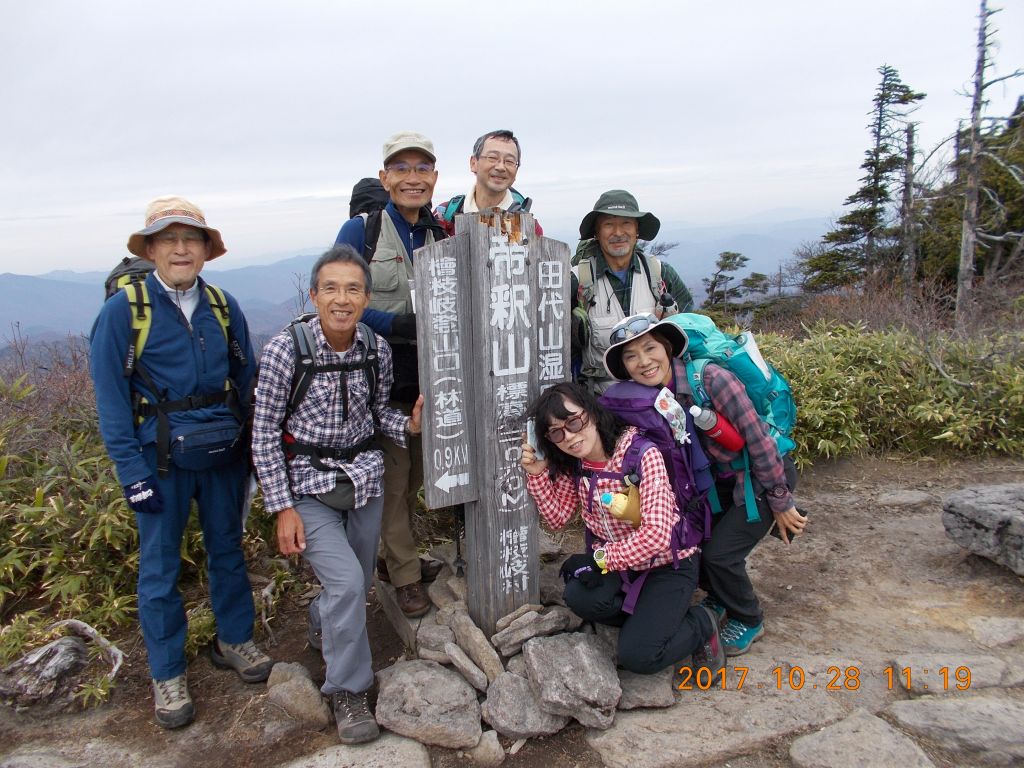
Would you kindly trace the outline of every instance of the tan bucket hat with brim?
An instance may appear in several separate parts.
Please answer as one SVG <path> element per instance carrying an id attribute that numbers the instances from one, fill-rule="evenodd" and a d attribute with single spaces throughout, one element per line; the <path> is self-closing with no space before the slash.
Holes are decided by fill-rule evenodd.
<path id="1" fill-rule="evenodd" d="M 580 227 L 580 237 L 584 240 L 594 238 L 597 218 L 602 214 L 638 219 L 638 236 L 640 240 L 651 241 L 656 237 L 660 229 L 660 220 L 651 213 L 640 211 L 635 197 L 630 193 L 624 190 L 610 190 L 603 193 L 594 205 L 594 209 L 583 218 Z"/>
<path id="2" fill-rule="evenodd" d="M 219 231 L 207 225 L 205 218 L 200 208 L 184 198 L 177 196 L 162 196 L 152 201 L 147 207 L 144 228 L 129 237 L 127 248 L 135 256 L 146 257 L 146 237 L 157 233 L 175 223 L 183 224 L 204 230 L 209 236 L 211 249 L 207 262 L 227 252 L 223 240 Z"/>
<path id="3" fill-rule="evenodd" d="M 628 381 L 630 377 L 622 362 L 623 349 L 625 345 L 652 331 L 657 331 L 670 342 L 672 349 L 671 357 L 677 358 L 683 355 L 688 345 L 688 338 L 682 327 L 668 319 L 659 321 L 653 314 L 645 313 L 628 317 L 618 323 L 612 330 L 609 337 L 612 342 L 604 354 L 604 366 L 611 377 L 620 381 Z"/>

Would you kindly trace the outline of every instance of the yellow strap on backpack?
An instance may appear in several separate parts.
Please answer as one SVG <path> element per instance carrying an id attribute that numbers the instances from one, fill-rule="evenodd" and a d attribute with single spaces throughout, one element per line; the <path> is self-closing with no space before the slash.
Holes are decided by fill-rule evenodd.
<path id="1" fill-rule="evenodd" d="M 131 315 L 132 338 L 130 342 L 124 365 L 124 376 L 132 376 L 136 361 L 140 358 L 149 334 L 152 320 L 150 310 L 152 306 L 145 283 L 140 281 L 129 281 L 121 288 L 126 294 L 130 305 Z M 210 307 L 220 326 L 226 341 L 230 344 L 229 326 L 230 322 L 230 312 L 224 291 L 206 283 L 205 291 Z"/>

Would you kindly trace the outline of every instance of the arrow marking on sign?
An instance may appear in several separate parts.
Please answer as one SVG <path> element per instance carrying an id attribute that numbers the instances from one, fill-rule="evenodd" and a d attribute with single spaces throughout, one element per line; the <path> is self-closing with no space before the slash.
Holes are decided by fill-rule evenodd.
<path id="1" fill-rule="evenodd" d="M 447 471 L 435 481 L 435 485 L 446 493 L 450 493 L 453 487 L 469 484 L 469 472 L 450 475 Z"/>

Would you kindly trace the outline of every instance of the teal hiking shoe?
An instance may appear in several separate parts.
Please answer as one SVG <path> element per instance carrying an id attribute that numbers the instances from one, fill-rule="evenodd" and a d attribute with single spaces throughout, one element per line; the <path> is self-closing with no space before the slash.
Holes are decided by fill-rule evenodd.
<path id="1" fill-rule="evenodd" d="M 752 643 L 761 638 L 764 633 L 763 622 L 753 626 L 748 626 L 734 619 L 728 619 L 721 631 L 721 640 L 725 655 L 730 657 L 744 654 L 749 651 Z"/>
<path id="2" fill-rule="evenodd" d="M 713 595 L 708 594 L 700 604 L 706 609 L 710 611 L 715 615 L 717 624 L 720 628 L 725 618 L 726 613 L 726 609 Z"/>

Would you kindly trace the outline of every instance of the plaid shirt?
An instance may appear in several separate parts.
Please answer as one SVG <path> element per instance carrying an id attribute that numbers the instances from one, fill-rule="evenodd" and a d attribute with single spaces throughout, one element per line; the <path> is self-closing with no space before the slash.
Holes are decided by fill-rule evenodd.
<path id="1" fill-rule="evenodd" d="M 282 428 L 295 365 L 294 343 L 286 329 L 273 338 L 263 350 L 255 401 L 253 431 L 253 459 L 262 486 L 266 510 L 275 513 L 294 506 L 294 495 L 313 495 L 331 492 L 337 483 L 336 471 L 344 471 L 355 485 L 355 507 L 364 506 L 369 498 L 382 495 L 383 453 L 378 449 L 363 451 L 350 462 L 331 459 L 318 460 L 331 469 L 324 471 L 312 466 L 310 457 L 300 455 L 286 463 L 282 445 Z M 297 442 L 335 448 L 352 447 L 373 436 L 375 415 L 383 433 L 404 448 L 409 417 L 387 405 L 392 381 L 392 358 L 389 344 L 377 335 L 379 374 L 373 405 L 366 403 L 369 393 L 364 370 L 316 373 L 304 398 L 284 426 Z M 365 349 L 364 335 L 357 327 L 355 341 L 348 351 L 340 354 L 331 348 L 324 335 L 318 317 L 308 321 L 315 337 L 317 365 L 358 362 Z M 343 419 L 341 386 L 348 389 L 348 419 Z"/>
<path id="2" fill-rule="evenodd" d="M 527 476 L 527 487 L 546 523 L 554 529 L 563 528 L 579 507 L 584 521 L 595 538 L 604 543 L 607 567 L 611 570 L 643 570 L 672 563 L 670 547 L 672 530 L 678 519 L 677 505 L 662 456 L 656 448 L 650 448 L 640 458 L 640 473 L 641 525 L 637 528 L 612 516 L 600 501 L 600 495 L 605 492 L 617 492 L 623 490 L 622 480 L 597 478 L 592 508 L 588 510 L 588 497 L 591 492 L 589 477 L 585 474 L 581 479 L 559 474 L 553 481 L 548 472 Z M 621 472 L 624 455 L 637 432 L 636 428 L 630 427 L 621 435 L 605 468 L 609 472 Z M 680 560 L 699 550 L 692 548 L 678 551 Z"/>
<path id="3" fill-rule="evenodd" d="M 705 389 L 716 411 L 721 412 L 745 439 L 756 490 L 758 482 L 764 490 L 779 487 L 787 488 L 784 465 L 775 441 L 769 434 L 766 425 L 757 413 L 743 385 L 735 375 L 720 366 L 710 363 L 704 367 L 703 380 Z M 727 465 L 742 456 L 741 452 L 731 451 L 702 435 L 702 444 L 713 461 Z M 779 498 L 766 493 L 767 502 L 773 512 L 782 512 L 795 505 L 792 496 L 788 491 Z M 734 504 L 744 506 L 743 471 L 739 470 L 734 490 Z"/>

